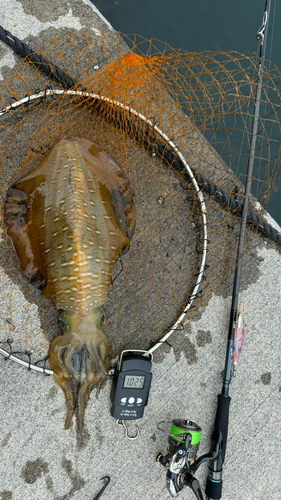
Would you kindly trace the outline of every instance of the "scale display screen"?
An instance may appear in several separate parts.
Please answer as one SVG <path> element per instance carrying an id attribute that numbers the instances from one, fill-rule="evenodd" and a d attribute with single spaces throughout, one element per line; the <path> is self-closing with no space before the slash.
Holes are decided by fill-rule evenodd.
<path id="1" fill-rule="evenodd" d="M 144 387 L 145 377 L 145 376 L 126 375 L 124 381 L 123 389 L 124 388 L 128 388 L 133 389 L 131 388 L 137 389 L 141 389 Z"/>

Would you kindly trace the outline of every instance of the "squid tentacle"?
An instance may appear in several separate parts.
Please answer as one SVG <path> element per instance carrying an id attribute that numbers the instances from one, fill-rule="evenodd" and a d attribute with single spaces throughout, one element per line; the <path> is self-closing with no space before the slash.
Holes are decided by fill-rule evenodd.
<path id="1" fill-rule="evenodd" d="M 49 361 L 52 368 L 54 372 L 54 379 L 63 390 L 65 395 L 66 404 L 67 410 L 67 414 L 65 424 L 65 429 L 69 428 L 74 412 L 75 402 L 75 394 L 77 389 L 77 383 L 70 370 L 66 368 L 66 365 L 64 361 L 64 358 L 69 356 L 69 351 L 71 351 L 73 347 L 68 347 L 70 339 L 68 334 L 61 336 L 59 336 L 52 340 L 49 351 Z"/>
<path id="2" fill-rule="evenodd" d="M 75 392 L 73 389 L 73 384 L 69 383 L 63 383 L 61 379 L 55 374 L 54 375 L 54 379 L 63 390 L 65 395 L 66 406 L 67 410 L 67 414 L 65 422 L 65 428 L 68 429 L 70 425 L 74 413 L 75 405 Z"/>
<path id="3" fill-rule="evenodd" d="M 90 360 L 91 360 L 94 367 L 94 371 L 98 373 L 102 373 L 105 376 L 107 376 L 109 372 L 110 368 L 110 357 L 108 353 L 108 346 L 107 344 L 101 345 L 103 344 L 98 344 L 100 345 L 95 346 L 97 345 L 90 346 L 89 351 L 88 349 Z"/>
<path id="4" fill-rule="evenodd" d="M 93 366 L 88 356 L 86 359 L 86 369 L 87 377 L 85 381 L 81 385 L 79 389 L 77 401 L 78 405 L 78 429 L 81 430 L 83 426 L 84 422 L 85 409 L 91 393 L 93 386 L 100 381 L 102 377 L 100 375 L 100 379 L 98 379 L 92 374 L 94 373 Z"/>
<path id="5" fill-rule="evenodd" d="M 51 367 L 53 368 L 55 381 L 58 383 L 65 393 L 67 412 L 65 427 L 69 428 L 76 406 L 78 410 L 78 429 L 81 430 L 83 426 L 85 410 L 91 391 L 95 385 L 108 375 L 110 367 L 110 359 L 111 345 L 101 329 L 96 329 L 89 337 L 77 334 L 79 333 L 68 332 L 61 336 L 54 338 L 50 345 L 49 358 Z"/>
<path id="6" fill-rule="evenodd" d="M 79 383 L 80 379 L 80 373 L 79 366 L 77 362 L 73 364 L 73 359 L 77 357 L 79 361 L 79 356 L 78 352 L 77 347 L 71 344 L 70 345 L 70 346 L 66 348 L 62 355 L 62 361 L 65 367 L 66 371 L 68 371 L 74 379 L 76 383 Z"/>

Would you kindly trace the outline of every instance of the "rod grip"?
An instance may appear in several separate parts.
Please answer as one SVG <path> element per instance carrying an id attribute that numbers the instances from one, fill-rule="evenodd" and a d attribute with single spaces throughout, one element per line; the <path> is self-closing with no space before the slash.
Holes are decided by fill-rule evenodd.
<path id="1" fill-rule="evenodd" d="M 224 461 L 226 449 L 228 429 L 229 414 L 229 410 L 231 398 L 228 396 L 226 397 L 218 394 L 217 408 L 212 439 L 214 441 L 218 439 L 219 431 L 220 431 L 222 435 L 222 439 L 221 448 L 219 455 L 215 460 L 210 463 L 209 470 L 209 475 L 207 479 L 206 490 L 205 489 L 207 499 L 212 500 L 218 500 L 221 498 L 222 490 L 222 465 Z M 215 446 L 215 442 L 213 442 L 213 446 Z"/>
<path id="2" fill-rule="evenodd" d="M 213 482 L 208 476 L 207 480 L 206 487 L 205 491 L 207 500 L 217 500 L 221 499 L 222 491 L 222 481 L 218 482 L 219 483 Z"/>
<path id="3" fill-rule="evenodd" d="M 222 451 L 221 458 L 222 456 L 222 462 L 224 462 L 226 448 L 228 431 L 229 410 L 231 399 L 228 395 L 227 397 L 218 394 L 217 409 L 215 420 L 214 428 L 220 430 L 223 436 Z"/>

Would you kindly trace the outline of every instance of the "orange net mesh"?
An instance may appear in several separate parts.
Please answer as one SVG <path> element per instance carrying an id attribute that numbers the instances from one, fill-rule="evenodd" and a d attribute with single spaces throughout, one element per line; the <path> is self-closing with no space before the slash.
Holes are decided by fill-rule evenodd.
<path id="1" fill-rule="evenodd" d="M 231 209 L 233 200 L 242 203 L 249 155 L 252 123 L 255 107 L 258 60 L 254 54 L 224 53 L 193 53 L 177 51 L 158 41 L 149 41 L 136 37 L 121 37 L 111 32 L 98 36 L 88 32 L 74 36 L 66 35 L 41 47 L 37 51 L 75 79 L 77 83 L 73 90 L 91 95 L 64 94 L 47 96 L 47 90 L 64 88 L 49 79 L 27 60 L 13 71 L 9 79 L 1 88 L 1 109 L 13 106 L 0 116 L 1 155 L 0 159 L 2 223 L 0 255 L 0 295 L 1 301 L 0 324 L 0 345 L 21 353 L 22 359 L 32 358 L 32 363 L 47 357 L 49 341 L 59 333 L 58 314 L 52 302 L 28 282 L 22 274 L 11 242 L 6 233 L 3 205 L 8 187 L 36 166 L 57 141 L 66 136 L 79 136 L 97 143 L 121 165 L 135 191 L 136 215 L 136 228 L 129 253 L 116 261 L 105 309 L 105 332 L 111 340 L 115 355 L 125 348 L 148 348 L 166 333 L 186 309 L 191 297 L 195 299 L 184 320 L 188 320 L 218 290 L 235 267 L 240 218 Z M 275 178 L 280 158 L 280 125 L 278 117 L 280 102 L 280 73 L 272 66 L 271 72 L 264 71 L 259 127 L 254 167 L 251 209 L 262 214 Z M 174 143 L 197 178 L 207 208 L 208 251 L 204 277 L 196 296 L 192 295 L 200 267 L 204 243 L 202 209 L 200 198 L 176 153 L 168 143 L 168 139 Z M 20 99 L 45 90 L 45 94 L 39 99 L 15 106 Z M 218 192 L 225 193 L 226 199 L 220 204 Z M 166 139 L 157 132 L 157 127 L 167 135 Z M 248 227 L 246 237 L 250 237 L 251 231 Z"/>

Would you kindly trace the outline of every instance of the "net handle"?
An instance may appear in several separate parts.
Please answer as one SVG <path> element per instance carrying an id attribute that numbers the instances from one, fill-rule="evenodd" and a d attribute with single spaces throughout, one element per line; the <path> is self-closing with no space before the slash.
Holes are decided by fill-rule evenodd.
<path id="1" fill-rule="evenodd" d="M 202 281 L 206 263 L 207 245 L 207 224 L 205 200 L 194 175 L 191 169 L 185 160 L 183 155 L 176 146 L 162 130 L 149 119 L 132 108 L 120 102 L 98 94 L 75 90 L 47 89 L 32 95 L 28 95 L 21 99 L 14 102 L 5 108 L 0 113 L 0 117 L 8 112 L 38 99 L 45 99 L 48 97 L 65 95 L 87 97 L 106 102 L 112 105 L 123 109 L 127 111 L 143 121 L 159 134 L 174 151 L 184 166 L 189 176 L 198 197 L 202 219 L 203 236 L 202 243 L 203 248 L 199 270 L 197 274 L 196 282 L 193 288 L 187 304 L 183 312 L 167 333 L 153 346 L 147 352 L 152 353 L 162 345 L 182 323 L 193 302 L 197 295 L 199 287 Z M 0 353 L 12 360 L 31 369 L 44 373 L 53 374 L 53 370 L 48 370 L 30 363 L 30 364 L 11 354 L 0 348 Z"/>

